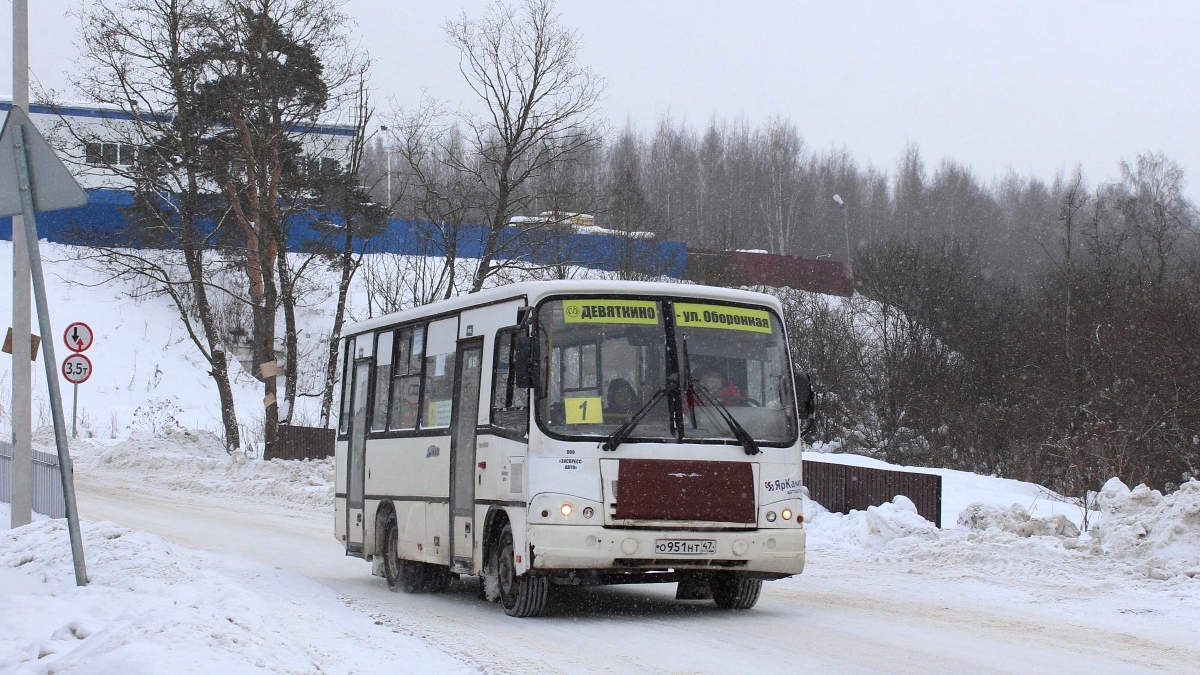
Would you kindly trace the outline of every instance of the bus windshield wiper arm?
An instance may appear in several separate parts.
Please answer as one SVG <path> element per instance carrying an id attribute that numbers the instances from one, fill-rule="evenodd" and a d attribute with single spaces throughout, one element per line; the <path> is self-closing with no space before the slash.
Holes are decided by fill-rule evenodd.
<path id="1" fill-rule="evenodd" d="M 725 405 L 714 396 L 702 385 L 698 383 L 692 383 L 692 389 L 700 401 L 716 410 L 720 416 L 725 422 L 734 436 L 743 446 L 747 455 L 759 454 L 760 450 L 752 436 L 736 419 Z"/>
<path id="2" fill-rule="evenodd" d="M 601 447 L 606 451 L 613 451 L 628 438 L 634 429 L 654 406 L 669 390 L 671 386 L 669 383 L 656 391 L 654 395 L 644 404 L 610 436 L 605 440 Z"/>

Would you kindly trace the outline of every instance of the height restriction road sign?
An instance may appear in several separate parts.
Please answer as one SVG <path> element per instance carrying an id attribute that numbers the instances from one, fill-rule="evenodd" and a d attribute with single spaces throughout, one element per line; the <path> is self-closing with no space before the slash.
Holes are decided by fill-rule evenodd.
<path id="1" fill-rule="evenodd" d="M 87 324 L 82 322 L 74 322 L 67 327 L 64 333 L 64 342 L 69 349 L 74 352 L 84 352 L 92 345 L 93 339 L 93 332 Z"/>

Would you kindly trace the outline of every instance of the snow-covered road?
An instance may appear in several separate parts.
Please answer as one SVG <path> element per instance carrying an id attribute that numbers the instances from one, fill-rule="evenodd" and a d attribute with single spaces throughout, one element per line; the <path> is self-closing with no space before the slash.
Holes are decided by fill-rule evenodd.
<path id="1" fill-rule="evenodd" d="M 1194 660 L 1194 638 L 1198 622 L 1193 592 L 1178 596 L 1126 587 L 1086 558 L 1063 556 L 1052 568 L 1021 550 L 991 550 L 988 544 L 902 547 L 882 555 L 863 555 L 834 547 L 812 549 L 804 576 L 766 584 L 760 603 L 752 611 L 728 613 L 705 602 L 676 602 L 673 585 L 562 590 L 541 619 L 518 620 L 477 599 L 475 579 L 463 580 L 442 595 L 394 595 L 361 559 L 345 558 L 332 536 L 331 514 L 319 506 L 150 487 L 128 471 L 81 472 L 77 480 L 81 512 L 87 520 L 113 522 L 204 553 L 204 559 L 264 599 L 281 628 L 309 642 L 317 672 L 366 672 L 386 663 L 416 672 L 479 671 L 493 673 L 749 672 L 782 669 L 826 673 L 895 672 L 950 673 L 977 672 L 1185 672 Z"/>

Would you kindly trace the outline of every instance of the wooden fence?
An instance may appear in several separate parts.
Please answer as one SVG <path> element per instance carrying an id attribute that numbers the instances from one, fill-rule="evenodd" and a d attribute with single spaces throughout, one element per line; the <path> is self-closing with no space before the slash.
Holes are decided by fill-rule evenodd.
<path id="1" fill-rule="evenodd" d="M 921 516 L 941 528 L 942 476 L 934 474 L 878 469 L 811 460 L 804 460 L 803 465 L 803 481 L 809 492 L 810 498 L 832 512 L 847 513 L 851 510 L 861 510 L 888 502 L 898 495 L 903 495 L 913 502 Z"/>
<path id="2" fill-rule="evenodd" d="M 278 441 L 275 452 L 269 453 L 263 459 L 305 460 L 322 459 L 333 455 L 335 450 L 336 430 L 332 429 L 284 425 L 280 425 Z"/>

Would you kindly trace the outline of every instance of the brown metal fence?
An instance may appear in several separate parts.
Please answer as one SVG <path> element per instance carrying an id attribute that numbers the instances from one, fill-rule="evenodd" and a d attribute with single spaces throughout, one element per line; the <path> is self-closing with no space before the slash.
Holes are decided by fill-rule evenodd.
<path id="1" fill-rule="evenodd" d="M 263 459 L 305 460 L 322 459 L 333 455 L 335 450 L 336 431 L 332 429 L 284 425 L 280 425 L 278 441 L 275 451 L 266 455 Z"/>
<path id="2" fill-rule="evenodd" d="M 941 527 L 941 513 L 942 479 L 941 475 L 870 468 L 810 460 L 804 460 L 803 465 L 803 478 L 811 499 L 832 512 L 847 513 L 851 510 L 864 510 L 869 506 L 879 505 L 891 501 L 896 495 L 903 495 L 913 502 L 921 516 Z"/>

